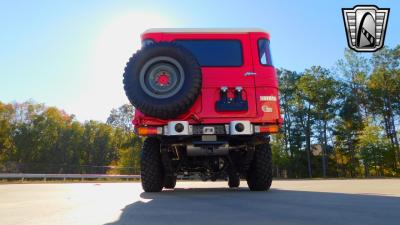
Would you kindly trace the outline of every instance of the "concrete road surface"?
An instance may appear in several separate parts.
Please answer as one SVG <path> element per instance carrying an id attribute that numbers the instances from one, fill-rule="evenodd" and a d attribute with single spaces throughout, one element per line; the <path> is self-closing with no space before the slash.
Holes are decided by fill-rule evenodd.
<path id="1" fill-rule="evenodd" d="M 243 180 L 239 189 L 228 189 L 226 182 L 179 182 L 175 191 L 165 191 L 161 193 L 143 193 L 139 183 L 85 183 L 33 184 L 6 184 L 0 185 L 0 225 L 63 225 L 68 224 L 79 225 L 164 224 L 180 224 L 184 225 L 197 224 L 271 224 L 275 225 L 292 224 L 301 225 L 324 224 L 353 225 L 357 224 L 400 225 L 400 179 L 377 179 L 375 180 L 312 180 L 274 181 L 272 188 L 269 192 L 249 192 Z"/>

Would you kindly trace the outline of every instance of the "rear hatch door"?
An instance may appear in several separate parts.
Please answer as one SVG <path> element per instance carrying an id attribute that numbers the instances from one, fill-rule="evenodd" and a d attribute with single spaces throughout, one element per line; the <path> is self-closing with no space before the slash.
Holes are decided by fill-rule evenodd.
<path id="1" fill-rule="evenodd" d="M 265 33 L 250 33 L 251 40 L 252 54 L 255 76 L 254 75 L 256 90 L 256 101 L 258 112 L 257 120 L 260 120 L 260 122 L 265 122 L 276 123 L 281 120 L 280 116 L 280 112 L 278 90 L 278 83 L 276 75 L 276 71 L 273 65 L 271 56 L 270 47 L 269 35 Z"/>
<path id="2" fill-rule="evenodd" d="M 174 35 L 175 39 L 173 41 L 189 49 L 196 57 L 202 68 L 202 73 L 203 79 L 201 96 L 202 100 L 202 111 L 197 115 L 201 118 L 232 118 L 255 117 L 257 115 L 255 94 L 255 74 L 253 70 L 252 53 L 250 46 L 250 37 L 248 33 L 240 33 L 236 34 L 205 34 L 197 35 L 195 40 L 192 35 L 182 35 L 177 37 Z M 221 88 L 224 89 L 227 88 L 226 94 L 228 99 L 225 99 L 221 92 Z"/>

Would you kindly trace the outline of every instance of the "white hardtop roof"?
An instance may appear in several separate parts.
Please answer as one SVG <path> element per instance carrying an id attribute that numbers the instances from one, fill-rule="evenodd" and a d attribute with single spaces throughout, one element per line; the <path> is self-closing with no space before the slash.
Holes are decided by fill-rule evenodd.
<path id="1" fill-rule="evenodd" d="M 144 34 L 147 33 L 241 33 L 258 32 L 269 33 L 264 30 L 259 28 L 151 28 L 143 32 Z"/>

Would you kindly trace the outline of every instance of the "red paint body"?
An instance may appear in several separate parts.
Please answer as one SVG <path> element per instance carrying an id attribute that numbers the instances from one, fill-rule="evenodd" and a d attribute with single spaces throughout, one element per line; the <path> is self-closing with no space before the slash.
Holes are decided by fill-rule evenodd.
<path id="1" fill-rule="evenodd" d="M 202 88 L 201 93 L 191 108 L 187 112 L 172 120 L 185 120 L 192 124 L 226 124 L 233 120 L 248 120 L 255 124 L 282 124 L 282 119 L 280 115 L 279 99 L 278 94 L 278 85 L 275 68 L 272 66 L 265 66 L 260 64 L 257 42 L 259 38 L 265 38 L 269 40 L 269 34 L 262 32 L 226 33 L 165 33 L 155 32 L 153 33 L 145 33 L 141 35 L 142 40 L 151 39 L 157 42 L 163 41 L 168 42 L 179 39 L 180 40 L 186 39 L 191 40 L 211 39 L 215 40 L 222 39 L 224 40 L 229 39 L 240 40 L 242 45 L 243 63 L 242 67 L 202 67 Z M 248 100 L 248 111 L 218 112 L 215 109 L 215 102 L 220 99 L 220 86 L 227 86 L 232 97 L 233 91 L 235 87 L 239 86 L 243 87 L 243 99 Z M 132 123 L 136 126 L 159 126 L 167 124 L 169 120 L 163 120 L 145 115 L 137 109 Z M 261 101 L 260 96 L 275 96 L 277 101 Z M 263 112 L 262 107 L 272 108 L 272 112 Z M 247 72 L 255 72 L 256 76 L 243 76 Z"/>

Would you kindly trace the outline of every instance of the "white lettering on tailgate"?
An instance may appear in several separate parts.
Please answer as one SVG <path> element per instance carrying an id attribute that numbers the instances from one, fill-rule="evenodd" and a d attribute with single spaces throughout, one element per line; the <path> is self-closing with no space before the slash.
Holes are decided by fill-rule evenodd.
<path id="1" fill-rule="evenodd" d="M 262 109 L 263 112 L 270 113 L 274 110 L 273 109 L 265 105 L 263 105 L 261 109 Z"/>
<path id="2" fill-rule="evenodd" d="M 277 101 L 277 97 L 275 96 L 260 96 L 260 101 Z"/>

